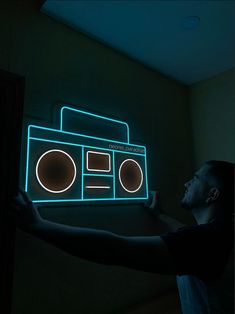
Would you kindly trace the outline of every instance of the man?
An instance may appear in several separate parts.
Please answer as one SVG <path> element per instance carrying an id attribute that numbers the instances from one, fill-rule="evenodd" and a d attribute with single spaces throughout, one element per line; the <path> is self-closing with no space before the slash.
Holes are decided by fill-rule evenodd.
<path id="1" fill-rule="evenodd" d="M 190 181 L 185 184 L 186 191 L 181 205 L 191 211 L 197 223 L 195 226 L 179 228 L 175 231 L 158 236 L 129 237 L 121 236 L 105 231 L 67 226 L 43 220 L 26 193 L 21 192 L 15 200 L 14 213 L 17 225 L 24 230 L 33 234 L 63 250 L 75 256 L 107 265 L 118 265 L 148 272 L 164 274 L 176 274 L 183 314 L 207 314 L 224 313 L 228 314 L 231 308 L 223 309 L 216 290 L 216 286 L 221 278 L 233 247 L 234 182 L 234 164 L 220 161 L 209 161 L 198 170 Z M 173 228 L 182 226 L 180 223 L 163 215 L 159 215 L 159 219 L 167 219 Z"/>

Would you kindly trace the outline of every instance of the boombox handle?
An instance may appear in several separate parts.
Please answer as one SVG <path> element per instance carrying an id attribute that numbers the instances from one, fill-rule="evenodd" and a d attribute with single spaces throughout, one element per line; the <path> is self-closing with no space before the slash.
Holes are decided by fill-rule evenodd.
<path id="1" fill-rule="evenodd" d="M 88 136 L 92 135 L 91 134 L 90 130 L 87 130 L 87 124 L 88 126 L 92 118 L 92 127 L 95 128 L 97 123 L 98 129 L 102 123 L 105 124 L 105 136 L 101 136 L 100 138 L 108 139 L 111 132 L 116 128 L 118 131 L 123 133 L 123 136 L 121 136 L 121 142 L 129 144 L 129 125 L 125 122 L 118 120 L 106 117 L 96 114 L 77 109 L 63 105 L 62 106 L 60 112 L 60 130 L 70 132 L 81 134 Z M 82 129 L 82 125 L 78 123 L 76 131 L 72 130 L 71 124 L 66 124 L 66 113 L 70 112 L 74 113 L 73 114 L 73 118 L 77 113 L 77 119 L 79 122 L 79 119 L 85 120 L 86 124 L 86 128 Z M 115 137 L 110 137 L 110 139 L 120 141 L 120 137 L 119 139 L 116 134 Z"/>

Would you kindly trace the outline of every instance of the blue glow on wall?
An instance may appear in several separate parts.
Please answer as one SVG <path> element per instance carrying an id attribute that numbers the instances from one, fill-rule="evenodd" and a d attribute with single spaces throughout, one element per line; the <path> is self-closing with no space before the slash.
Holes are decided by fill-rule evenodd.
<path id="1" fill-rule="evenodd" d="M 128 123 L 81 110 L 65 106 L 60 108 L 60 124 L 58 129 L 35 125 L 28 125 L 25 189 L 30 195 L 34 203 L 84 202 L 111 201 L 111 202 L 124 201 L 140 201 L 148 198 L 148 186 L 146 152 L 146 146 L 130 144 L 129 129 Z"/>

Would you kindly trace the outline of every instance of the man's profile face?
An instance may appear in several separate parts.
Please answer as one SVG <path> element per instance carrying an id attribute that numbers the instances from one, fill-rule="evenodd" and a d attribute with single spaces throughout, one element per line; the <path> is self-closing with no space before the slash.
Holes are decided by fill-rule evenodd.
<path id="1" fill-rule="evenodd" d="M 185 193 L 181 201 L 182 208 L 183 207 L 189 209 L 198 208 L 202 208 L 207 206 L 206 199 L 207 199 L 210 188 L 209 184 L 207 183 L 208 167 L 207 165 L 204 165 L 197 171 L 196 172 L 191 180 L 185 183 L 185 189 L 186 187 Z"/>

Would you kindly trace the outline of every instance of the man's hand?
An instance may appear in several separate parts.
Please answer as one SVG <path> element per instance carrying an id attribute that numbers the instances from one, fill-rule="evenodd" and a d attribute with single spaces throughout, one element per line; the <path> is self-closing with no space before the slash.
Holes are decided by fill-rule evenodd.
<path id="1" fill-rule="evenodd" d="M 162 212 L 161 203 L 159 195 L 160 194 L 156 191 L 149 191 L 149 197 L 147 201 L 144 205 L 148 210 L 149 212 L 155 216 L 157 216 L 161 214 Z"/>
<path id="2" fill-rule="evenodd" d="M 12 222 L 16 224 L 16 226 L 26 231 L 30 230 L 32 226 L 33 225 L 42 220 L 42 219 L 39 214 L 36 206 L 35 206 L 30 198 L 26 192 L 21 189 L 20 189 L 17 196 L 13 198 L 11 205 L 10 203 L 9 214 L 10 218 Z"/>

